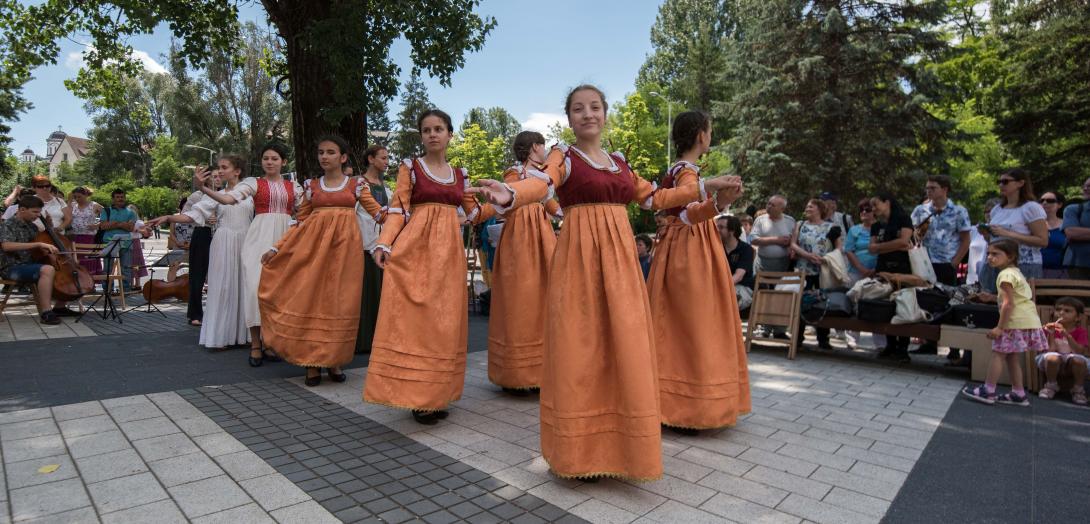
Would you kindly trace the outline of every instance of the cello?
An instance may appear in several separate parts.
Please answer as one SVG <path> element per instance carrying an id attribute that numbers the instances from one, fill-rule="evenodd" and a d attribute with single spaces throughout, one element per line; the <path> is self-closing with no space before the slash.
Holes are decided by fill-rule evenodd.
<path id="1" fill-rule="evenodd" d="M 52 295 L 54 299 L 61 301 L 69 301 L 76 300 L 93 290 L 94 286 L 93 277 L 87 269 L 79 264 L 73 255 L 73 247 L 70 240 L 59 235 L 54 228 L 49 216 L 44 214 L 40 217 L 46 229 L 35 237 L 35 241 L 53 245 L 58 249 L 58 253 L 52 254 L 39 249 L 32 252 L 32 257 L 39 263 L 51 265 L 55 271 Z"/>

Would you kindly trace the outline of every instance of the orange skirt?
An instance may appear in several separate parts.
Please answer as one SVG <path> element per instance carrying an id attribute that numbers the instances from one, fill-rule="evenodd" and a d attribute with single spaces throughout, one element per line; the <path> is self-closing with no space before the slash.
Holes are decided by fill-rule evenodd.
<path id="1" fill-rule="evenodd" d="M 556 236 L 541 204 L 533 204 L 513 210 L 505 222 L 493 265 L 491 315 L 489 320 L 488 375 L 490 382 L 505 388 L 523 389 L 539 387 L 543 357 L 546 313 L 546 292 L 549 266 L 556 244 Z"/>
<path id="2" fill-rule="evenodd" d="M 361 239 L 353 208 L 330 207 L 317 209 L 298 226 L 289 229 L 277 253 L 262 270 L 258 292 L 263 341 L 289 363 L 307 367 L 340 367 L 353 360 L 362 289 L 363 258 L 359 249 Z"/>
<path id="3" fill-rule="evenodd" d="M 675 219 L 660 229 L 660 241 L 656 247 L 648 281 L 658 365 L 662 421 L 669 426 L 697 429 L 707 429 L 735 425 L 738 416 L 750 412 L 751 403 L 746 356 L 734 286 L 721 241 L 713 220 L 707 220 L 690 227 Z"/>
<path id="4" fill-rule="evenodd" d="M 466 265 L 460 222 L 455 207 L 435 204 L 413 206 L 411 217 L 395 242 L 384 273 L 382 296 L 363 397 L 364 401 L 398 408 L 428 411 L 440 410 L 461 397 L 465 374 L 468 332 Z"/>
<path id="5" fill-rule="evenodd" d="M 635 243 L 624 205 L 584 205 L 564 209 L 567 214 L 550 270 L 547 312 L 546 347 L 541 388 L 541 451 L 554 473 L 561 477 L 610 476 L 638 480 L 653 480 L 662 475 L 661 434 L 657 377 L 651 318 L 645 284 L 637 259 Z"/>

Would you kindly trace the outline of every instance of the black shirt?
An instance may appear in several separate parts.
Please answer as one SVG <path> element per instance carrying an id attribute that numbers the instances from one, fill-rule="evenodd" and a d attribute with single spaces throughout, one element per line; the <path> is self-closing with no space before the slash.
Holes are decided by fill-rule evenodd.
<path id="1" fill-rule="evenodd" d="M 871 232 L 872 242 L 882 243 L 894 240 L 899 238 L 903 228 L 912 229 L 912 223 L 907 215 L 892 215 L 887 222 L 878 222 L 872 225 Z M 877 258 L 876 271 L 881 272 L 912 274 L 911 266 L 907 250 L 879 254 Z"/>
<path id="2" fill-rule="evenodd" d="M 752 288 L 754 284 L 753 268 L 754 264 L 755 251 L 751 245 L 745 242 L 739 241 L 733 251 L 727 252 L 727 258 L 732 275 L 737 269 L 741 269 L 745 270 L 745 274 L 741 281 L 737 284 L 743 286 Z"/>

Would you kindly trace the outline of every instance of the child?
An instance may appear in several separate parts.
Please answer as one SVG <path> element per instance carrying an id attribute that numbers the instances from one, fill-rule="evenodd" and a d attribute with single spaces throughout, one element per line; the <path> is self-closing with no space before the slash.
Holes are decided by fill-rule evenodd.
<path id="1" fill-rule="evenodd" d="M 1057 378 L 1060 372 L 1066 370 L 1070 372 L 1074 379 L 1074 384 L 1071 390 L 1071 398 L 1074 403 L 1081 406 L 1087 405 L 1087 397 L 1083 386 L 1090 361 L 1087 357 L 1088 345 L 1087 331 L 1078 322 L 1084 311 L 1084 303 L 1072 297 L 1064 297 L 1057 300 L 1055 304 L 1056 321 L 1044 326 L 1049 344 L 1048 350 L 1037 355 L 1036 360 L 1037 368 L 1045 370 L 1046 382 L 1038 394 L 1042 398 L 1051 400 L 1059 389 Z"/>
<path id="2" fill-rule="evenodd" d="M 996 282 L 1000 307 L 1000 318 L 997 326 L 987 334 L 993 341 L 991 360 L 984 384 L 971 388 L 967 385 L 961 392 L 973 400 L 990 405 L 996 403 L 1024 406 L 1029 405 L 1024 388 L 1020 362 L 1021 354 L 1028 350 L 1037 351 L 1046 351 L 1049 345 L 1033 302 L 1030 286 L 1018 267 L 1019 244 L 1012 240 L 999 237 L 988 245 L 987 263 L 999 273 Z M 996 396 L 995 385 L 1003 368 L 1005 362 L 1013 386 L 1011 392 Z"/>

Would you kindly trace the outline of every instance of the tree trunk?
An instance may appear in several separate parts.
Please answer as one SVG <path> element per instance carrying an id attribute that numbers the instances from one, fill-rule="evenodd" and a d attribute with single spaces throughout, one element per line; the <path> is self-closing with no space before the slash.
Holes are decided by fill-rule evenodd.
<path id="1" fill-rule="evenodd" d="M 368 146 L 366 112 L 361 108 L 336 123 L 327 122 L 322 116 L 324 107 L 333 100 L 333 89 L 330 72 L 326 67 L 320 55 L 311 51 L 305 41 L 305 32 L 310 22 L 325 19 L 331 16 L 332 4 L 331 0 L 262 0 L 271 19 L 286 44 L 285 48 L 292 112 L 292 136 L 296 170 L 300 179 L 322 175 L 317 161 L 316 140 L 324 134 L 336 134 L 347 140 L 350 146 L 350 160 L 359 165 L 364 151 Z"/>

